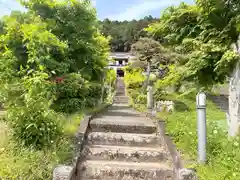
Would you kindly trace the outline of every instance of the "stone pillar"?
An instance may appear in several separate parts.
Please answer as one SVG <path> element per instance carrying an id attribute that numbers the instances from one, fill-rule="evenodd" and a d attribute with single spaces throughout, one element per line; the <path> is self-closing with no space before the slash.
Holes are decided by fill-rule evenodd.
<path id="1" fill-rule="evenodd" d="M 229 82 L 229 105 L 228 122 L 229 126 L 228 133 L 230 137 L 236 136 L 239 132 L 240 124 L 240 65 L 239 61 L 236 65 Z M 238 41 L 234 44 L 232 44 L 232 48 L 237 52 L 240 53 L 240 38 L 238 38 Z"/>
<path id="2" fill-rule="evenodd" d="M 239 105 L 240 92 L 238 91 L 239 89 L 240 84 L 235 80 L 235 82 L 233 78 L 230 80 L 229 89 L 229 118 L 228 122 L 229 126 L 228 133 L 231 137 L 235 136 L 239 133 L 240 123 L 240 103 Z"/>
<path id="3" fill-rule="evenodd" d="M 147 107 L 148 109 L 152 109 L 153 107 L 153 87 L 152 86 L 148 86 L 147 89 Z"/>

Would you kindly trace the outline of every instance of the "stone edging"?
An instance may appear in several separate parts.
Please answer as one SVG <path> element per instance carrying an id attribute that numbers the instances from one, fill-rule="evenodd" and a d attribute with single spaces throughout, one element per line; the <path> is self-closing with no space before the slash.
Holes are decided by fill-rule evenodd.
<path id="1" fill-rule="evenodd" d="M 94 114 L 86 115 L 80 122 L 80 126 L 78 131 L 75 136 L 75 145 L 76 143 L 74 158 L 71 166 L 63 165 L 57 165 L 53 172 L 53 180 L 75 180 L 77 173 L 77 165 L 82 162 L 84 157 L 83 156 L 82 151 L 84 146 L 86 142 L 87 136 L 89 129 L 88 129 L 90 121 L 100 113 L 110 106 L 112 105 L 110 104 L 106 104 L 102 109 L 98 111 L 93 113 Z"/>
<path id="2" fill-rule="evenodd" d="M 146 116 L 150 118 L 155 121 L 157 128 L 157 132 L 165 146 L 166 150 L 167 149 L 171 156 L 173 161 L 173 165 L 174 177 L 176 180 L 196 180 L 198 179 L 196 173 L 197 172 L 193 169 L 184 168 L 184 165 L 181 159 L 179 152 L 178 152 L 176 147 L 173 143 L 170 137 L 166 135 L 165 124 L 165 122 L 157 119 L 154 117 L 153 117 L 151 113 L 147 112 L 146 111 Z"/>

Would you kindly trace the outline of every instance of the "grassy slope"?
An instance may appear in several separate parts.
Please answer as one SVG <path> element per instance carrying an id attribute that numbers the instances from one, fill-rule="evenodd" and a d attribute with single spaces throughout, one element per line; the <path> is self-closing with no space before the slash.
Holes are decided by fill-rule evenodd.
<path id="1" fill-rule="evenodd" d="M 197 169 L 200 180 L 240 180 L 240 151 L 239 138 L 228 142 L 225 120 L 225 113 L 221 112 L 212 102 L 208 101 L 207 108 L 207 132 L 208 144 L 207 149 L 208 161 L 208 165 L 204 166 L 197 165 L 196 161 L 197 157 L 197 131 L 196 112 L 196 108 L 195 101 L 196 103 L 195 93 L 190 93 L 180 96 L 175 94 L 164 98 L 177 101 L 176 110 L 173 114 L 161 113 L 158 114 L 159 118 L 164 119 L 167 125 L 167 130 L 174 140 L 177 146 L 180 150 L 182 154 L 185 158 L 190 160 L 187 164 L 188 166 L 193 167 Z"/>
<path id="2" fill-rule="evenodd" d="M 0 119 L 0 177 L 4 180 L 8 177 L 8 179 L 15 180 L 23 179 L 32 180 L 48 180 L 52 179 L 52 172 L 54 168 L 57 164 L 65 163 L 71 163 L 74 147 L 73 146 L 72 138 L 78 130 L 80 122 L 84 115 L 83 113 L 76 113 L 65 117 L 64 130 L 64 136 L 58 144 L 55 144 L 53 148 L 45 150 L 39 151 L 34 150 L 17 145 L 12 139 L 10 128 L 7 127 L 6 123 Z M 92 109 L 85 110 L 86 113 L 89 114 L 100 111 L 110 103 L 106 103 Z"/>
<path id="3" fill-rule="evenodd" d="M 65 163 L 72 158 L 73 148 L 71 138 L 74 135 L 78 128 L 79 123 L 83 116 L 82 114 L 75 114 L 66 118 L 65 126 L 64 127 L 65 137 L 63 137 L 58 145 L 54 145 L 54 147 L 50 149 L 39 151 L 33 150 L 29 148 L 26 148 L 16 144 L 12 139 L 10 130 L 3 121 L 0 121 L 0 176 L 4 179 L 8 178 L 13 179 L 43 180 L 52 179 L 52 171 L 55 166 L 60 163 Z"/>

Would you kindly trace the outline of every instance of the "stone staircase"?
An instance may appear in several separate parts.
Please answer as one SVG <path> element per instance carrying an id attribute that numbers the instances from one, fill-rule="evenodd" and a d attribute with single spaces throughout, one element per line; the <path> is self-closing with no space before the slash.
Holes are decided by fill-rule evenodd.
<path id="1" fill-rule="evenodd" d="M 154 121 L 142 115 L 129 107 L 127 103 L 128 99 L 125 95 L 125 91 L 122 79 L 118 79 L 116 96 L 113 105 L 95 118 L 90 121 L 90 128 L 86 144 L 82 152 L 83 156 L 81 163 L 78 163 L 77 168 L 76 180 L 170 180 L 174 179 L 174 176 L 171 157 L 165 147 L 161 138 L 157 133 L 157 127 Z"/>

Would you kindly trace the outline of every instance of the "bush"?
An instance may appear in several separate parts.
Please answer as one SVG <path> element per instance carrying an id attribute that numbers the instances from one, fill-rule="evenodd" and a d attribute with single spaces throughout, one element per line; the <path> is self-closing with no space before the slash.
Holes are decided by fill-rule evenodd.
<path id="1" fill-rule="evenodd" d="M 137 100 L 136 100 L 138 104 L 142 104 L 146 105 L 147 103 L 147 95 L 145 94 L 140 94 L 137 96 Z"/>
<path id="2" fill-rule="evenodd" d="M 52 107 L 55 111 L 59 112 L 70 113 L 78 111 L 84 107 L 84 100 L 87 94 L 87 88 L 85 80 L 82 78 L 80 74 L 74 73 L 72 73 L 60 78 L 61 79 L 60 81 L 56 81 L 55 86 L 56 84 L 56 99 L 53 104 Z"/>
<path id="3" fill-rule="evenodd" d="M 93 108 L 93 107 L 97 106 L 100 101 L 102 94 L 102 85 L 98 83 L 90 83 L 88 88 L 87 95 L 87 96 L 85 100 L 85 107 L 89 108 Z"/>
<path id="4" fill-rule="evenodd" d="M 144 75 L 142 75 L 143 70 L 139 69 L 132 69 L 129 68 L 125 69 L 125 74 L 124 81 L 127 89 L 137 89 L 141 88 L 143 83 L 145 79 Z"/>
<path id="5" fill-rule="evenodd" d="M 106 81 L 105 79 L 106 83 L 107 84 L 112 87 L 115 88 L 116 82 L 117 77 L 116 72 L 114 69 L 109 69 L 108 71 L 107 69 L 106 76 Z"/>
<path id="6" fill-rule="evenodd" d="M 143 70 L 139 68 L 135 68 L 127 67 L 125 69 L 125 73 L 124 82 L 127 89 L 127 92 L 130 99 L 130 105 L 139 110 L 140 111 L 144 111 L 147 101 L 147 96 L 145 90 L 144 92 L 140 92 L 142 91 L 142 88 L 141 88 L 144 82 L 145 78 L 143 74 L 142 75 Z"/>
<path id="7" fill-rule="evenodd" d="M 62 81 L 56 83 L 56 91 L 57 97 L 52 107 L 55 111 L 59 112 L 68 113 L 72 113 L 76 112 L 85 108 L 91 108 L 97 105 L 99 101 L 101 96 L 102 88 L 101 84 L 92 82 L 89 82 L 83 79 L 80 74 L 74 73 L 72 73 L 60 78 L 61 80 Z"/>
<path id="8" fill-rule="evenodd" d="M 55 112 L 49 109 L 52 102 L 52 93 L 51 91 L 52 87 L 51 83 L 47 80 L 48 78 L 47 74 L 38 72 L 37 72 L 20 80 L 19 94 L 21 91 L 20 97 L 17 101 L 15 97 L 10 96 L 8 100 L 7 115 L 7 119 L 14 131 L 13 132 L 14 137 L 25 145 L 29 146 L 33 146 L 37 148 L 42 148 L 48 146 L 48 147 L 56 141 L 62 132 L 59 119 Z M 14 86 L 9 86 L 9 92 L 16 92 L 14 88 L 17 88 Z"/>
<path id="9" fill-rule="evenodd" d="M 117 75 L 115 70 L 113 69 L 109 69 L 106 71 L 106 75 L 104 84 L 103 95 L 102 100 L 105 101 L 112 101 L 112 98 L 114 93 L 116 89 L 116 83 Z"/>

